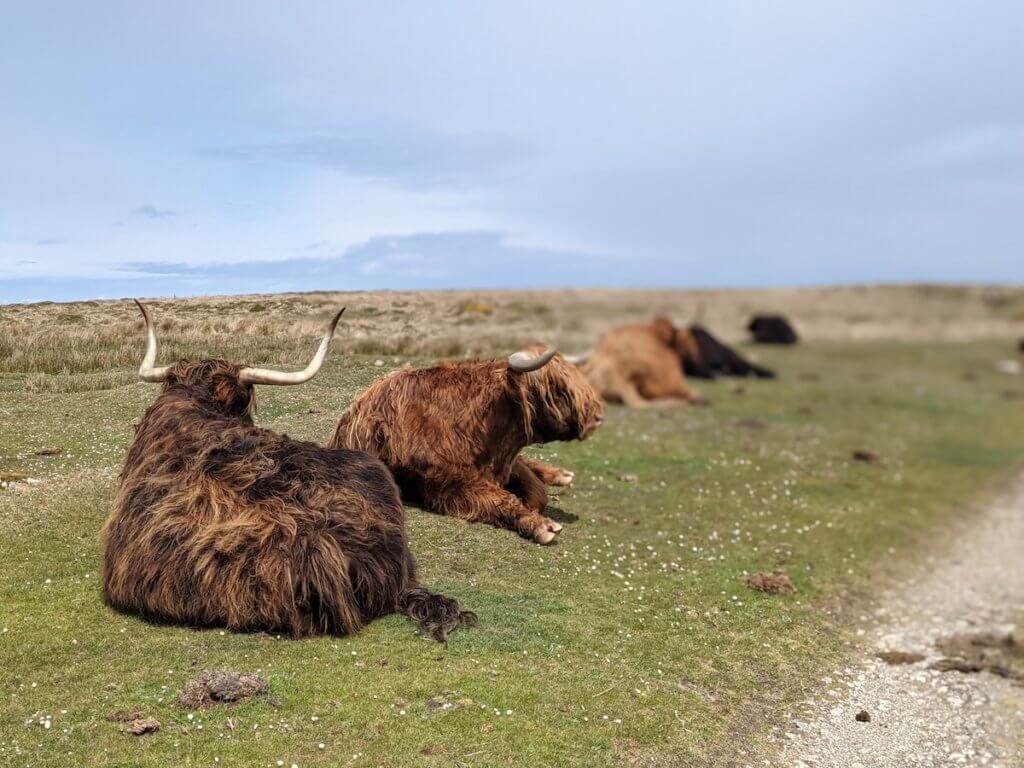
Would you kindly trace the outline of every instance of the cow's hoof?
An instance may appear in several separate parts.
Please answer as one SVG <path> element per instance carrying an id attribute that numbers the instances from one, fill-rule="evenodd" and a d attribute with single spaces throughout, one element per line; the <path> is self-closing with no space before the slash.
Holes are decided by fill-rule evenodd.
<path id="1" fill-rule="evenodd" d="M 547 518 L 543 518 L 535 530 L 533 537 L 535 541 L 541 544 L 549 544 L 553 542 L 558 532 L 562 530 L 562 526 L 558 523 Z"/>
<path id="2" fill-rule="evenodd" d="M 553 486 L 569 487 L 573 485 L 575 473 L 567 470 L 558 470 L 555 474 L 551 482 Z"/>
<path id="3" fill-rule="evenodd" d="M 537 543 L 544 545 L 550 544 L 554 541 L 556 534 L 547 529 L 536 532 L 534 538 Z"/>

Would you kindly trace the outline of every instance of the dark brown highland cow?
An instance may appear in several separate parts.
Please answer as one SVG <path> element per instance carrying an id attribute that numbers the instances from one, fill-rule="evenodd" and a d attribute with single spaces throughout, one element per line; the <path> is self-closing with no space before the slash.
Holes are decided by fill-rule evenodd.
<path id="1" fill-rule="evenodd" d="M 539 346 L 501 361 L 450 362 L 429 368 L 398 371 L 379 380 L 357 396 L 350 409 L 341 417 L 329 445 L 364 450 L 382 459 L 394 475 L 405 500 L 446 515 L 507 528 L 543 544 L 551 543 L 562 526 L 543 515 L 548 499 L 545 485 L 570 485 L 573 474 L 519 455 L 527 444 L 587 438 L 603 421 L 603 403 L 579 371 L 551 349 L 543 354 Z"/>
<path id="2" fill-rule="evenodd" d="M 154 368 L 157 340 L 147 312 L 140 303 L 147 327 L 149 345 L 139 373 L 142 380 L 163 383 L 163 390 L 139 423 L 122 471 L 116 504 L 103 529 L 103 594 L 110 606 L 162 620 L 197 626 L 220 625 L 239 630 L 281 631 L 295 636 L 354 633 L 375 617 L 396 612 L 408 614 L 437 639 L 474 619 L 453 601 L 417 587 L 415 564 L 405 537 L 404 514 L 395 485 L 383 463 L 360 451 L 327 449 L 254 426 L 251 416 L 255 384 L 299 384 L 315 376 L 324 359 L 341 312 L 332 321 L 310 365 L 298 374 L 240 367 L 223 360 L 181 361 L 167 368 Z"/>

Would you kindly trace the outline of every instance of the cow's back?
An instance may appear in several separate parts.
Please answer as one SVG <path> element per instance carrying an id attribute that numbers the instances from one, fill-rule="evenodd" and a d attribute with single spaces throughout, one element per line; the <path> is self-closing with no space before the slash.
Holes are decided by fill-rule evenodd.
<path id="1" fill-rule="evenodd" d="M 129 452 L 115 506 L 104 527 L 103 597 L 114 607 L 177 623 L 285 631 L 296 635 L 354 632 L 374 616 L 395 610 L 400 596 L 416 578 L 404 531 L 404 511 L 389 472 L 379 461 L 361 452 L 335 451 L 298 441 L 231 419 L 184 420 L 180 434 L 164 435 L 149 429 L 145 417 Z"/>

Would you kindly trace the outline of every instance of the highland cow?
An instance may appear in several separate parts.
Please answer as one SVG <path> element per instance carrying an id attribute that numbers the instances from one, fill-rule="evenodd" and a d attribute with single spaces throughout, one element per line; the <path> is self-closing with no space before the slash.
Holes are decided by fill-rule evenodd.
<path id="1" fill-rule="evenodd" d="M 289 633 L 293 636 L 354 633 L 377 616 L 399 612 L 409 615 L 438 640 L 475 618 L 459 610 L 457 602 L 420 588 L 404 528 L 404 512 L 394 482 L 382 462 L 357 450 L 327 449 L 255 426 L 251 418 L 255 384 L 300 384 L 315 376 L 325 357 L 341 312 L 334 317 L 310 365 L 297 374 L 241 366 L 222 360 L 180 361 L 169 367 L 155 368 L 156 337 L 147 312 L 141 305 L 149 343 L 138 375 L 146 382 L 162 382 L 162 391 L 140 421 L 122 471 L 115 506 L 103 529 L 103 596 L 110 606 L 172 623 Z"/>
<path id="2" fill-rule="evenodd" d="M 701 325 L 692 325 L 687 329 L 676 330 L 675 346 L 680 356 L 685 373 L 688 377 L 711 379 L 721 376 L 775 378 L 774 372 L 749 361 L 733 349 L 722 343 Z"/>
<path id="3" fill-rule="evenodd" d="M 606 332 L 600 339 L 594 351 L 583 356 L 569 358 L 579 365 L 581 370 L 592 385 L 605 400 L 634 407 L 654 407 L 679 406 L 702 402 L 698 392 L 689 386 L 685 378 L 677 345 L 680 341 L 675 326 L 666 318 L 657 316 L 652 323 L 621 326 Z M 696 344 L 690 337 L 689 342 L 696 354 Z"/>
<path id="4" fill-rule="evenodd" d="M 792 345 L 797 343 L 799 338 L 795 330 L 787 318 L 781 315 L 757 315 L 752 318 L 748 325 L 749 330 L 755 343 L 766 344 Z"/>
<path id="5" fill-rule="evenodd" d="M 553 351 L 535 347 L 500 361 L 447 362 L 432 368 L 399 370 L 379 380 L 358 395 L 349 410 L 341 416 L 329 446 L 364 450 L 380 458 L 392 472 L 405 500 L 441 514 L 509 529 L 541 544 L 551 543 L 562 526 L 543 514 L 549 498 L 545 485 L 571 485 L 574 474 L 519 455 L 524 446 L 558 440 L 585 440 L 603 420 L 603 404 L 578 370 Z"/>

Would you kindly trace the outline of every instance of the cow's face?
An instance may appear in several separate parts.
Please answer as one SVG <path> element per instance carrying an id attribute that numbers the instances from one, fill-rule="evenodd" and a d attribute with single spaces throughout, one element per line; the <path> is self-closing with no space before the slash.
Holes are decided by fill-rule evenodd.
<path id="1" fill-rule="evenodd" d="M 530 426 L 533 442 L 545 442 L 557 440 L 581 440 L 587 438 L 603 423 L 604 405 L 600 397 L 577 367 L 558 354 L 540 369 L 529 373 L 510 373 L 514 377 L 526 377 L 524 382 L 527 393 Z M 526 349 L 528 353 L 535 354 L 543 351 L 544 347 L 539 345 Z"/>
<path id="2" fill-rule="evenodd" d="M 223 415 L 232 416 L 248 415 L 254 403 L 254 389 L 252 384 L 241 382 L 239 375 L 241 367 L 223 360 L 211 359 L 197 362 L 182 360 L 170 367 L 164 380 L 164 392 L 176 394 L 197 402 Z"/>

